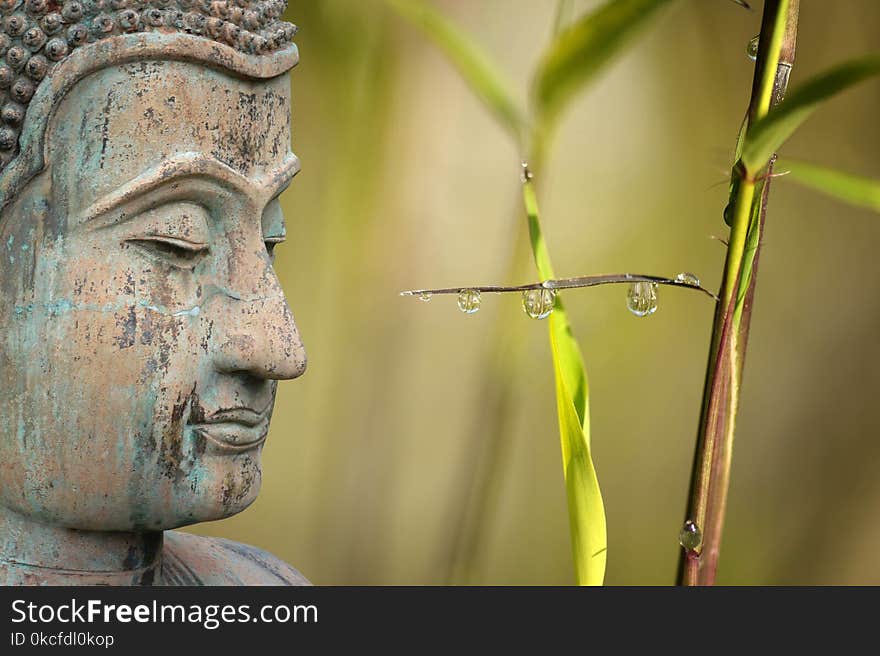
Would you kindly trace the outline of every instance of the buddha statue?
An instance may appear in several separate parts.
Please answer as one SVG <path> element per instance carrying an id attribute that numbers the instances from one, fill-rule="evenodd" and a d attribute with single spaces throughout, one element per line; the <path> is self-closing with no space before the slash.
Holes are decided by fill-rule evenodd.
<path id="1" fill-rule="evenodd" d="M 300 167 L 290 148 L 290 71 L 298 60 L 294 26 L 281 20 L 286 0 L 0 0 L 0 451 L 0 583 L 8 585 L 307 585 L 295 568 L 252 546 L 177 532 L 172 529 L 235 515 L 253 503 L 261 484 L 261 453 L 272 413 L 277 382 L 302 375 L 306 362 L 302 343 L 273 266 L 273 250 L 286 236 L 279 198 Z"/>

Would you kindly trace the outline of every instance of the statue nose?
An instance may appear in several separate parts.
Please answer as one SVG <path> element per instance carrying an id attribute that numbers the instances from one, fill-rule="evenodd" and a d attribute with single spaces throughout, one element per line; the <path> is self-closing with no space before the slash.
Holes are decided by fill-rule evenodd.
<path id="1" fill-rule="evenodd" d="M 305 372 L 306 366 L 305 350 L 293 317 L 278 281 L 274 279 L 266 295 L 257 295 L 253 298 L 229 296 L 217 320 L 222 326 L 216 359 L 216 368 L 227 373 L 245 373 L 260 379 L 285 380 L 297 378 Z"/>

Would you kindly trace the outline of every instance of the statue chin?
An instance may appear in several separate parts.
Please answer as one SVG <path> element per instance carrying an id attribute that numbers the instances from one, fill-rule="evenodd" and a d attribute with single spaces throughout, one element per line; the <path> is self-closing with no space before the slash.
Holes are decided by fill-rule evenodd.
<path id="1" fill-rule="evenodd" d="M 94 8 L 63 0 L 60 14 L 41 18 L 39 2 L 28 15 L 0 8 L 6 26 L 5 63 L 0 64 L 0 134 L 0 237 L 9 257 L 0 258 L 0 550 L 0 581 L 10 584 L 305 583 L 297 570 L 252 547 L 163 531 L 238 514 L 255 500 L 262 482 L 260 457 L 268 432 L 278 381 L 295 379 L 305 372 L 306 358 L 298 330 L 273 267 L 274 252 L 287 235 L 279 198 L 300 168 L 290 148 L 290 70 L 298 58 L 291 25 L 280 21 L 284 0 L 246 0 L 211 4 L 211 12 L 186 0 L 188 14 L 169 9 L 120 10 L 111 16 L 83 16 Z M 64 40 L 30 24 L 38 20 L 43 27 L 62 21 Z M 96 39 L 81 30 L 100 24 L 106 27 Z"/>
<path id="2" fill-rule="evenodd" d="M 83 531 L 144 532 L 176 529 L 199 523 L 227 519 L 247 509 L 257 498 L 261 485 L 259 454 L 240 458 L 213 474 L 214 484 L 203 480 L 196 485 L 191 483 L 190 491 L 181 490 L 176 496 L 157 498 L 148 486 L 136 492 L 128 499 L 117 498 L 111 502 L 85 501 L 75 507 L 71 502 L 69 488 L 60 485 L 59 494 L 46 495 L 38 505 L 18 496 L 11 499 L 8 494 L 2 495 L 2 506 L 19 515 L 29 517 L 42 524 Z"/>

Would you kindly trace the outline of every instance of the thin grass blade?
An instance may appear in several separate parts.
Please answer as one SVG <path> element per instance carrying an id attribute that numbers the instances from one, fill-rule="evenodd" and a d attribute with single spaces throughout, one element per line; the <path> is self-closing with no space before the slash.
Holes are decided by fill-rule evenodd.
<path id="1" fill-rule="evenodd" d="M 481 48 L 445 16 L 423 0 L 385 0 L 387 4 L 401 16 L 417 27 L 441 49 L 471 89 L 507 130 L 520 142 L 525 122 L 524 115 L 510 91 L 511 87 L 506 78 Z"/>
<path id="2" fill-rule="evenodd" d="M 880 181 L 862 176 L 797 160 L 785 160 L 777 163 L 777 170 L 782 171 L 788 171 L 787 178 L 832 197 L 847 203 L 880 212 Z"/>
<path id="3" fill-rule="evenodd" d="M 561 300 L 557 296 L 555 309 L 549 320 L 549 326 L 557 399 L 557 406 L 564 473 L 566 486 L 573 558 L 577 583 L 581 585 L 601 585 L 604 581 L 607 553 L 607 528 L 603 501 L 591 455 L 588 384 L 580 348 L 574 338 Z M 534 257 L 540 276 L 546 279 L 554 278 L 553 268 L 540 226 L 538 205 L 534 187 L 527 174 L 524 186 L 524 196 Z"/>
<path id="4" fill-rule="evenodd" d="M 741 178 L 735 170 L 730 177 L 728 203 L 723 213 L 724 222 L 732 228 L 733 222 L 733 211 Z M 734 162 L 737 162 L 741 160 L 743 150 L 748 129 L 748 115 L 746 115 L 741 125 L 736 144 Z"/>
<path id="5" fill-rule="evenodd" d="M 813 78 L 791 93 L 785 100 L 749 129 L 741 160 L 746 172 L 754 176 L 766 165 L 773 154 L 825 101 L 867 79 L 880 74 L 880 55 L 874 54 L 840 64 L 828 71 Z"/>
<path id="6" fill-rule="evenodd" d="M 558 35 L 568 24 L 573 10 L 573 0 L 557 0 L 557 5 L 553 31 L 554 36 Z"/>
<path id="7" fill-rule="evenodd" d="M 571 333 L 564 311 L 560 306 L 550 318 L 550 333 L 556 384 L 557 406 L 564 472 L 568 505 L 571 541 L 577 585 L 598 586 L 604 582 L 607 554 L 606 522 L 603 502 L 596 472 L 591 457 L 588 414 L 584 423 L 576 408 L 577 392 L 573 392 L 566 381 L 568 377 L 565 370 L 580 355 Z M 586 387 L 583 387 L 582 401 L 586 404 Z M 585 378 L 580 379 L 585 384 Z"/>
<path id="8" fill-rule="evenodd" d="M 559 115 L 569 101 L 602 71 L 605 66 L 630 43 L 662 6 L 668 4 L 672 0 L 610 0 L 596 10 L 582 17 L 560 32 L 544 53 L 533 81 L 533 100 L 538 114 L 543 122 L 551 121 Z"/>

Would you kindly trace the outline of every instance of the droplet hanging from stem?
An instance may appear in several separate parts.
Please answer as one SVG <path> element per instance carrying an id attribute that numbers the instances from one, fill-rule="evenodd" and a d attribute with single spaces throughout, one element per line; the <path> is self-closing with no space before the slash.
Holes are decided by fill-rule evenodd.
<path id="1" fill-rule="evenodd" d="M 656 312 L 658 305 L 657 289 L 658 284 L 650 282 L 637 282 L 630 285 L 627 295 L 627 306 L 630 312 L 638 317 L 644 317 L 652 315 Z"/>
<path id="2" fill-rule="evenodd" d="M 687 272 L 683 272 L 676 275 L 675 280 L 680 283 L 686 285 L 694 287 L 701 287 L 701 281 L 695 274 Z"/>
<path id="3" fill-rule="evenodd" d="M 758 53 L 760 42 L 760 35 L 755 35 L 749 42 L 747 46 L 746 53 L 749 58 L 753 61 L 757 60 Z"/>
<path id="4" fill-rule="evenodd" d="M 481 293 L 479 290 L 469 289 L 461 290 L 458 296 L 458 306 L 461 311 L 466 314 L 474 314 L 480 310 L 481 302 Z"/>
<path id="5" fill-rule="evenodd" d="M 701 529 L 691 520 L 687 520 L 684 525 L 679 535 L 679 543 L 687 552 L 699 552 L 702 546 L 703 537 Z"/>
<path id="6" fill-rule="evenodd" d="M 526 314 L 532 319 L 541 320 L 547 318 L 553 312 L 556 296 L 556 291 L 548 289 L 531 289 L 523 292 L 523 307 Z"/>

